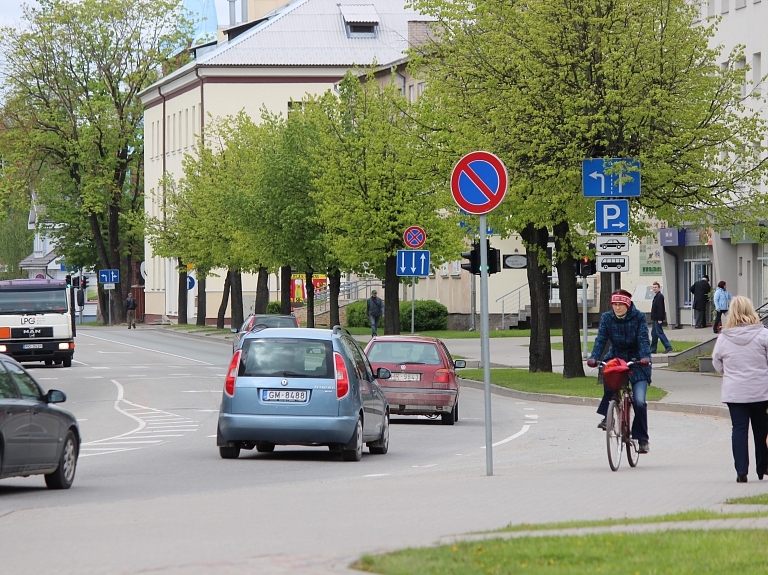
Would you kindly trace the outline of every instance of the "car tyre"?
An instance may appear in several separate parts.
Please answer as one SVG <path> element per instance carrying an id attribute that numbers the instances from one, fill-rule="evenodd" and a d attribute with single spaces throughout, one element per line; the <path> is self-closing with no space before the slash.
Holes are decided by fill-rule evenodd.
<path id="1" fill-rule="evenodd" d="M 48 366 L 52 366 L 53 364 L 53 360 L 51 359 L 46 359 L 44 362 L 45 365 Z"/>
<path id="2" fill-rule="evenodd" d="M 256 448 L 257 452 L 264 453 L 272 453 L 275 448 L 275 444 L 268 442 L 256 442 Z"/>
<path id="3" fill-rule="evenodd" d="M 68 368 L 72 366 L 72 358 L 71 357 L 63 359 L 63 367 Z"/>
<path id="4" fill-rule="evenodd" d="M 457 418 L 457 406 L 455 405 L 451 412 L 447 413 L 441 413 L 441 423 L 444 425 L 454 425 Z"/>
<path id="5" fill-rule="evenodd" d="M 219 446 L 220 457 L 223 459 L 238 459 L 240 452 L 240 448 L 236 446 Z"/>
<path id="6" fill-rule="evenodd" d="M 369 444 L 369 450 L 371 454 L 385 454 L 388 452 L 389 438 L 389 413 L 386 413 L 382 425 L 382 433 L 379 440 L 376 441 Z"/>
<path id="7" fill-rule="evenodd" d="M 53 472 L 44 476 L 47 487 L 51 489 L 69 489 L 73 483 L 76 471 L 78 452 L 78 446 L 73 432 L 69 431 L 65 438 L 62 452 L 57 469 Z"/>
<path id="8" fill-rule="evenodd" d="M 459 403 L 457 398 L 454 408 L 455 422 L 458 422 L 459 420 Z"/>
<path id="9" fill-rule="evenodd" d="M 342 457 L 344 461 L 360 461 L 362 457 L 363 445 L 363 425 L 362 418 L 358 417 L 357 423 L 352 437 L 349 443 L 346 444 L 342 452 Z"/>

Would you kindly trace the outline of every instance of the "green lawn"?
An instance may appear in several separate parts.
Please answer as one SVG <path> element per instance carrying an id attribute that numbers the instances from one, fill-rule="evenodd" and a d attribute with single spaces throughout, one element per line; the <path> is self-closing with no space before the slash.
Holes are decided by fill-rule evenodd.
<path id="1" fill-rule="evenodd" d="M 589 573 L 650 575 L 661 574 L 688 575 L 713 574 L 763 575 L 768 567 L 768 530 L 719 530 L 715 531 L 674 531 L 638 534 L 603 534 L 576 536 L 529 537 L 516 539 L 460 543 L 433 548 L 410 549 L 378 556 L 365 556 L 352 566 L 363 571 L 392 575 L 496 575 L 517 574 L 578 575 Z"/>
<path id="2" fill-rule="evenodd" d="M 762 494 L 758 495 L 739 498 L 729 499 L 724 502 L 727 504 L 745 504 L 764 505 L 768 505 L 768 494 Z"/>
<path id="3" fill-rule="evenodd" d="M 684 351 L 693 347 L 700 344 L 702 342 L 676 341 L 671 341 L 673 348 L 676 352 Z M 556 350 L 563 350 L 563 342 L 551 342 L 551 349 Z M 592 352 L 593 342 L 589 342 L 589 351 Z M 663 352 L 663 346 L 659 345 L 658 349 L 660 353 Z"/>
<path id="4" fill-rule="evenodd" d="M 434 331 L 427 331 L 415 332 L 419 335 L 444 339 L 480 339 L 480 331 L 433 330 Z M 526 338 L 530 337 L 530 330 L 524 329 L 510 329 L 508 330 L 493 330 L 488 333 L 490 338 L 524 337 Z M 346 327 L 352 335 L 370 335 L 370 328 L 364 327 Z M 558 329 L 554 329 L 550 331 L 550 336 L 562 336 L 562 330 Z M 410 335 L 410 330 L 402 331 L 402 335 Z M 383 335 L 383 327 L 380 324 L 378 332 Z M 596 332 L 587 332 L 591 335 L 596 335 Z"/>
<path id="5" fill-rule="evenodd" d="M 503 368 L 491 369 L 491 383 L 504 387 L 526 392 L 540 393 L 598 398 L 602 397 L 603 389 L 597 385 L 596 375 L 582 378 L 564 379 L 560 373 L 532 373 L 525 369 Z M 483 370 L 477 369 L 465 369 L 460 371 L 460 377 L 483 382 Z M 649 386 L 646 398 L 650 401 L 657 401 L 666 396 L 667 392 L 657 387 Z"/>

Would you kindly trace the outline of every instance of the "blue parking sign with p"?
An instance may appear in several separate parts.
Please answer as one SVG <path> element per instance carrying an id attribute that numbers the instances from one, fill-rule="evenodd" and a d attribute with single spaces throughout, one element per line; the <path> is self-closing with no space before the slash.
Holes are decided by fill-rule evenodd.
<path id="1" fill-rule="evenodd" d="M 626 233 L 629 227 L 629 204 L 628 200 L 599 200 L 595 202 L 596 208 L 596 215 L 595 220 L 597 233 Z"/>

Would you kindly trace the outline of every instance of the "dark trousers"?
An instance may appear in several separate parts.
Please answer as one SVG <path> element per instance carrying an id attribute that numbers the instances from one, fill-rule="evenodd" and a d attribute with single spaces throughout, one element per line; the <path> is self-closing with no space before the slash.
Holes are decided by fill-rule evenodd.
<path id="1" fill-rule="evenodd" d="M 376 336 L 377 334 L 377 329 L 381 316 L 379 315 L 369 315 L 369 321 L 371 326 L 372 332 L 372 336 Z"/>
<path id="2" fill-rule="evenodd" d="M 768 401 L 750 403 L 727 403 L 732 421 L 732 448 L 735 468 L 738 475 L 747 475 L 749 466 L 748 437 L 749 425 L 751 421 L 754 442 L 755 446 L 756 470 L 758 474 L 765 474 L 768 467 L 768 448 L 766 444 L 766 437 L 768 433 L 768 416 L 766 412 L 768 408 Z"/>
<path id="3" fill-rule="evenodd" d="M 658 341 L 661 341 L 665 351 L 669 351 L 672 347 L 668 339 L 664 333 L 662 325 L 658 320 L 654 320 L 651 322 L 652 326 L 652 336 L 650 349 L 653 354 L 657 352 Z"/>
<path id="4" fill-rule="evenodd" d="M 695 309 L 695 327 L 706 327 L 707 323 L 706 318 L 706 308 L 702 310 Z"/>
<path id="5" fill-rule="evenodd" d="M 716 317 L 713 325 L 713 329 L 714 333 L 719 333 L 720 328 L 722 319 L 726 314 L 727 316 L 727 310 L 723 311 L 721 310 L 717 310 L 716 315 Z"/>
<path id="6" fill-rule="evenodd" d="M 635 415 L 631 431 L 632 439 L 639 440 L 649 440 L 648 432 L 647 411 L 646 394 L 648 385 L 648 381 L 639 381 L 631 384 L 633 396 L 633 404 Z M 609 403 L 613 398 L 614 392 L 604 385 L 604 394 L 596 412 L 601 415 L 606 416 L 608 412 Z"/>

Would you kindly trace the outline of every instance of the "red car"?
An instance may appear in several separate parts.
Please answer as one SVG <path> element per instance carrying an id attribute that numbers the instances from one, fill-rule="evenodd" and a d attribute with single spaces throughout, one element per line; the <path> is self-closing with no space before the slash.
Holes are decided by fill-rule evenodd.
<path id="1" fill-rule="evenodd" d="M 443 425 L 453 425 L 458 419 L 459 386 L 455 369 L 465 367 L 466 363 L 463 359 L 454 361 L 443 342 L 435 338 L 403 335 L 377 337 L 369 342 L 365 350 L 374 371 L 380 367 L 384 367 L 392 373 L 390 379 L 379 382 L 385 393 L 392 414 L 403 415 L 422 415 L 431 416 L 440 415 Z"/>

